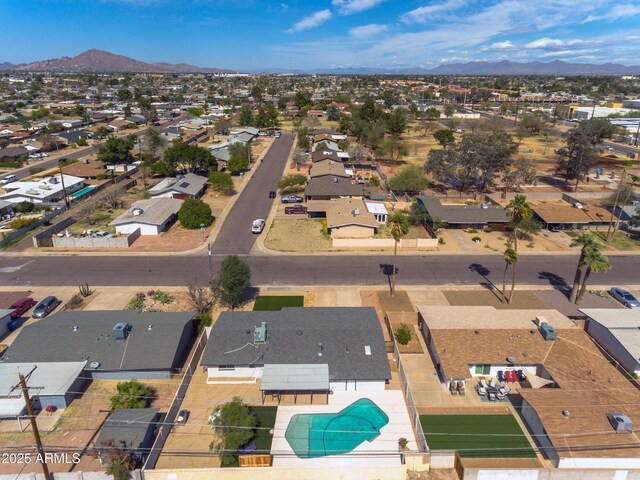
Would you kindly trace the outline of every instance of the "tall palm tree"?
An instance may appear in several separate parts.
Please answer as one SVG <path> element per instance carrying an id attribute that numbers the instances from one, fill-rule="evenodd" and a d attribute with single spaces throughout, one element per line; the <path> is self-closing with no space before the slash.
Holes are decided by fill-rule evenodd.
<path id="1" fill-rule="evenodd" d="M 587 269 L 578 295 L 575 302 L 576 304 L 580 304 L 586 291 L 590 274 L 594 272 L 598 273 L 605 272 L 611 269 L 612 267 L 606 256 L 601 253 L 602 245 L 598 244 L 599 248 L 592 249 L 587 253 L 586 258 Z"/>
<path id="2" fill-rule="evenodd" d="M 595 245 L 599 245 L 594 235 L 589 232 L 582 233 L 571 242 L 570 247 L 575 247 L 580 246 L 581 248 L 579 260 L 574 277 L 573 287 L 570 296 L 570 301 L 575 303 L 578 293 L 582 275 L 582 270 L 586 265 L 586 258 L 587 254 L 591 249 L 596 248 Z"/>
<path id="3" fill-rule="evenodd" d="M 515 254 L 515 262 L 513 263 L 511 292 L 507 302 L 511 304 L 515 287 L 517 270 L 518 250 L 518 238 L 521 233 L 526 232 L 533 233 L 539 229 L 538 225 L 532 221 L 533 215 L 533 211 L 525 195 L 518 194 L 507 205 L 507 214 L 511 219 L 511 226 L 513 233 L 513 250 Z"/>
<path id="4" fill-rule="evenodd" d="M 389 225 L 390 233 L 394 240 L 394 261 L 392 267 L 391 297 L 393 297 L 395 293 L 396 277 L 396 262 L 397 250 L 400 239 L 404 236 L 405 232 L 402 225 L 398 219 L 394 219 L 391 215 L 388 225 Z"/>
<path id="5" fill-rule="evenodd" d="M 508 301 L 506 294 L 506 281 L 507 273 L 509 266 L 513 266 L 512 283 L 511 292 L 510 296 L 512 296 L 515 285 L 515 276 L 516 266 L 518 259 L 518 254 L 513 248 L 509 246 L 504 252 L 505 267 L 503 276 L 502 297 L 502 302 Z"/>

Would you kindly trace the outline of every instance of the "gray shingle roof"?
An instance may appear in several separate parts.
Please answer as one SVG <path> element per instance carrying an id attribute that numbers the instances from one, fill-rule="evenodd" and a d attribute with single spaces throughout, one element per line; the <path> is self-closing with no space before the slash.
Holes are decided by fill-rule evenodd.
<path id="1" fill-rule="evenodd" d="M 140 200 L 133 203 L 131 208 L 112 221 L 109 225 L 121 225 L 131 223 L 138 223 L 158 226 L 162 225 L 172 216 L 177 214 L 183 202 L 182 200 L 162 197 L 145 200 Z M 137 209 L 141 209 L 142 213 L 135 216 L 133 212 Z"/>
<path id="2" fill-rule="evenodd" d="M 157 419 L 159 409 L 153 408 L 143 408 L 141 409 L 117 409 L 105 422 L 95 442 L 96 447 L 102 448 L 104 443 L 113 440 L 118 448 L 123 447 L 130 450 L 136 450 L 145 447 L 143 443 L 149 429 L 155 429 L 156 425 L 152 423 Z"/>
<path id="3" fill-rule="evenodd" d="M 490 205 L 486 209 L 479 206 L 449 205 L 442 205 L 439 199 L 429 196 L 421 196 L 417 198 L 426 208 L 431 218 L 436 219 L 452 224 L 473 224 L 496 223 L 508 223 L 509 221 L 506 211 L 503 207 Z"/>
<path id="4" fill-rule="evenodd" d="M 191 196 L 197 196 L 204 187 L 208 180 L 207 178 L 202 176 L 191 173 L 184 175 L 165 179 L 155 186 L 148 190 L 152 196 L 156 196 L 173 191 Z"/>
<path id="5" fill-rule="evenodd" d="M 56 362 L 83 361 L 100 363 L 99 371 L 167 370 L 177 367 L 184 353 L 178 350 L 184 330 L 193 328 L 192 320 L 194 313 L 141 312 L 135 311 L 63 311 L 52 315 L 32 324 L 24 326 L 21 331 L 2 358 L 2 362 Z M 115 324 L 125 322 L 132 327 L 126 341 L 113 339 L 112 330 Z"/>
<path id="6" fill-rule="evenodd" d="M 223 312 L 213 326 L 202 360 L 203 366 L 233 365 L 242 366 L 272 364 L 329 364 L 329 380 L 384 380 L 392 378 L 381 328 L 375 309 L 370 307 L 321 307 L 311 308 L 287 307 L 279 311 Z M 253 341 L 254 329 L 265 321 L 267 325 L 267 341 L 263 344 L 256 344 L 255 348 L 249 345 Z M 318 356 L 318 343 L 322 344 L 322 356 Z M 365 355 L 365 346 L 370 346 L 371 355 Z"/>
<path id="7" fill-rule="evenodd" d="M 322 177 L 315 177 L 310 179 L 305 189 L 305 194 L 308 196 L 329 196 L 333 197 L 346 196 L 361 196 L 364 194 L 362 185 L 356 184 L 352 184 L 350 179 L 341 177 L 324 176 Z M 333 181 L 336 177 L 337 182 Z"/>

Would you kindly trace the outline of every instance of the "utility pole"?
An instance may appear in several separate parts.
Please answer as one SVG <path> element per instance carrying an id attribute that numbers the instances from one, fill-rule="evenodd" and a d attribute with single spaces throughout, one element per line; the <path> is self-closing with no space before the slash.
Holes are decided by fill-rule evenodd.
<path id="1" fill-rule="evenodd" d="M 634 146 L 637 147 L 638 145 L 638 137 L 640 134 L 640 120 L 638 123 L 638 126 L 634 140 Z"/>
<path id="2" fill-rule="evenodd" d="M 30 377 L 37 367 L 34 367 L 26 376 L 20 373 L 19 376 L 19 384 L 15 386 L 11 389 L 10 393 L 18 389 L 21 389 L 25 400 L 26 408 L 30 421 L 35 440 L 40 462 L 41 462 L 44 479 L 49 480 L 51 479 L 48 467 L 45 458 L 46 460 L 44 449 L 41 440 L 36 420 L 31 403 L 29 392 L 29 387 L 27 386 L 26 379 Z M 36 389 L 41 389 L 44 387 L 30 387 Z"/>
<path id="3" fill-rule="evenodd" d="M 61 184 L 63 192 L 64 198 L 64 200 L 67 210 L 70 206 L 69 201 L 67 196 L 67 192 L 65 186 L 64 179 L 64 175 L 62 170 L 62 166 L 66 159 L 61 159 L 58 161 L 58 165 L 60 174 Z"/>

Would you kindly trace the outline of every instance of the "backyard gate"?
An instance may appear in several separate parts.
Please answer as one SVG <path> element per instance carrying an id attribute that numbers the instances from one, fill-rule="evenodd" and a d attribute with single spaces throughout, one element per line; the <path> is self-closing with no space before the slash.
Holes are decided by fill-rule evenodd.
<path id="1" fill-rule="evenodd" d="M 239 455 L 238 459 L 240 467 L 271 467 L 271 455 L 267 454 L 249 454 L 247 455 Z"/>

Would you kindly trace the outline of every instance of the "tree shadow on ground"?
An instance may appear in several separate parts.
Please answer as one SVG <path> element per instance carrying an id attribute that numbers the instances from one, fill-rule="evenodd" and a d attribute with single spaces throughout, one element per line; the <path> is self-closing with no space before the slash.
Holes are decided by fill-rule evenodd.
<path id="1" fill-rule="evenodd" d="M 502 296 L 499 288 L 487 277 L 491 274 L 491 270 L 481 264 L 475 263 L 471 263 L 468 268 L 472 271 L 476 273 L 481 276 L 484 280 L 479 283 L 482 287 L 491 292 L 500 300 L 502 301 Z"/>
<path id="2" fill-rule="evenodd" d="M 571 292 L 572 286 L 568 284 L 566 280 L 561 276 L 551 272 L 539 272 L 539 279 L 547 280 L 552 287 L 560 292 L 565 296 L 569 298 Z"/>
<path id="3" fill-rule="evenodd" d="M 392 278 L 394 271 L 394 267 L 395 269 L 396 276 L 399 270 L 397 267 L 392 264 L 379 264 L 380 269 L 381 273 L 387 277 L 387 281 L 391 292 L 392 284 Z"/>

